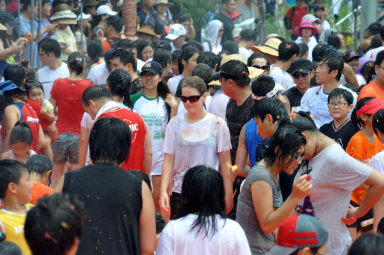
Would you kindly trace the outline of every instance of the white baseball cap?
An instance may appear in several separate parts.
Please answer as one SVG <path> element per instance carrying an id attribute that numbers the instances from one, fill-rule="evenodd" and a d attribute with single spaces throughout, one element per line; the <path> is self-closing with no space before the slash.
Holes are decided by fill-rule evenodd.
<path id="1" fill-rule="evenodd" d="M 81 14 L 77 17 L 76 21 L 84 20 L 88 20 L 92 17 L 90 16 L 92 15 L 83 13 Z"/>
<path id="2" fill-rule="evenodd" d="M 169 33 L 165 38 L 171 40 L 176 40 L 178 37 L 186 35 L 187 32 L 186 31 L 183 25 L 179 24 L 175 24 L 171 25 Z"/>
<path id="3" fill-rule="evenodd" d="M 96 15 L 106 15 L 113 16 L 118 14 L 117 12 L 113 11 L 112 10 L 108 5 L 102 5 L 98 7 L 96 11 Z"/>

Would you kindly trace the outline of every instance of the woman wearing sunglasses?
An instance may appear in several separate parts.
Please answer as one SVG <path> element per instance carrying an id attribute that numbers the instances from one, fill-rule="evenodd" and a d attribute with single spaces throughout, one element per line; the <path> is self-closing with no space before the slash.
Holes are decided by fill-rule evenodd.
<path id="1" fill-rule="evenodd" d="M 232 188 L 230 166 L 229 167 L 231 146 L 229 130 L 224 120 L 216 116 L 205 111 L 204 106 L 204 102 L 207 96 L 207 87 L 203 80 L 195 75 L 186 79 L 182 86 L 182 94 L 181 99 L 187 111 L 185 115 L 178 115 L 171 120 L 168 125 L 166 130 L 163 150 L 164 154 L 164 159 L 162 169 L 160 192 L 160 206 L 163 214 L 166 218 L 171 212 L 171 218 L 177 218 L 180 212 L 183 202 L 181 195 L 181 188 L 184 176 L 189 168 L 199 165 L 205 165 L 214 169 L 218 169 L 223 178 L 225 190 L 225 199 L 227 212 L 231 209 L 233 201 L 232 198 Z"/>

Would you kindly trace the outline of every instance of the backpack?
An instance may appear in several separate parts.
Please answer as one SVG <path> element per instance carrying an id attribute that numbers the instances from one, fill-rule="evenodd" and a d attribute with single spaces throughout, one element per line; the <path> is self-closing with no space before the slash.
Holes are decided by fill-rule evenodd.
<path id="1" fill-rule="evenodd" d="M 291 27 L 292 25 L 292 19 L 294 15 L 295 11 L 295 8 L 297 7 L 292 7 L 291 9 L 291 13 L 290 17 L 286 17 L 285 15 L 284 19 L 284 23 L 285 27 L 287 30 L 293 28 Z"/>

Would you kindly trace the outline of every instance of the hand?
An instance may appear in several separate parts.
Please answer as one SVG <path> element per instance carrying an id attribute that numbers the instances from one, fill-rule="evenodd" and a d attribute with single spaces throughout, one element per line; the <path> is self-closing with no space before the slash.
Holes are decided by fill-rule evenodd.
<path id="1" fill-rule="evenodd" d="M 170 205 L 170 198 L 167 192 L 161 192 L 159 201 L 160 207 L 161 212 L 160 212 L 165 221 L 168 222 L 170 219 L 170 212 L 171 214 Z"/>
<path id="2" fill-rule="evenodd" d="M 292 195 L 294 199 L 300 200 L 304 197 L 305 197 L 312 187 L 312 185 L 308 180 L 308 175 L 302 175 L 299 179 L 294 182 L 291 195 Z"/>
<path id="3" fill-rule="evenodd" d="M 166 103 L 172 108 L 176 108 L 178 107 L 178 103 L 174 96 L 171 94 L 167 94 L 165 101 L 165 103 Z"/>
<path id="4" fill-rule="evenodd" d="M 40 111 L 40 114 L 44 116 L 45 117 L 49 114 L 43 109 Z"/>
<path id="5" fill-rule="evenodd" d="M 355 207 L 351 205 L 350 204 L 347 212 L 346 218 L 342 218 L 343 223 L 344 221 L 349 222 L 353 222 L 347 225 L 349 225 L 354 223 L 359 216 L 358 213 L 358 208 L 360 207 Z"/>

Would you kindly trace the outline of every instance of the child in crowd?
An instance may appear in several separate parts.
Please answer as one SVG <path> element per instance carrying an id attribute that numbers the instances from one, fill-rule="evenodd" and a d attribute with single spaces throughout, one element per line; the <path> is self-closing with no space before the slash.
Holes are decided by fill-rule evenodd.
<path id="1" fill-rule="evenodd" d="M 329 94 L 328 99 L 328 110 L 334 120 L 330 122 L 321 126 L 319 130 L 324 134 L 334 140 L 342 146 L 344 150 L 345 150 L 349 142 L 352 137 L 359 129 L 348 117 L 349 112 L 351 112 L 353 108 L 353 96 L 351 92 L 342 88 L 336 88 Z"/>
<path id="2" fill-rule="evenodd" d="M 10 159 L 19 161 L 25 164 L 29 157 L 37 153 L 31 149 L 33 137 L 32 132 L 28 124 L 19 120 L 11 131 L 9 143 L 10 150 L 6 152 L 2 155 L 1 159 Z"/>
<path id="3" fill-rule="evenodd" d="M 352 115 L 352 120 L 361 127 L 361 130 L 356 133 L 350 140 L 345 151 L 353 157 L 368 165 L 371 165 L 371 158 L 381 151 L 382 151 L 382 146 L 374 131 L 372 123 L 372 117 L 378 110 L 384 108 L 384 106 L 381 101 L 372 97 L 366 97 L 368 98 L 363 98 L 358 101 Z M 354 224 L 350 226 L 351 239 L 356 240 L 358 232 L 372 232 L 374 225 L 374 213 L 371 209 L 366 215 L 358 219 Z M 351 201 L 351 206 L 359 206 L 366 193 L 366 189 L 362 187 L 359 187 L 352 192 Z M 379 215 L 376 215 L 375 217 L 379 221 Z"/>
<path id="4" fill-rule="evenodd" d="M 31 253 L 24 236 L 24 225 L 28 208 L 27 203 L 29 203 L 31 199 L 32 186 L 32 182 L 30 182 L 29 174 L 27 169 L 23 163 L 13 160 L 0 160 L 0 196 L 5 206 L 0 211 L 0 232 L 4 233 L 6 236 L 5 240 L 13 242 L 19 246 L 23 252 L 23 255 L 30 255 Z"/>
<path id="5" fill-rule="evenodd" d="M 50 176 L 53 168 L 51 160 L 46 156 L 37 154 L 29 158 L 26 164 L 26 166 L 30 174 L 30 178 L 33 182 L 32 197 L 31 204 L 36 204 L 38 200 L 42 197 L 46 195 L 50 195 L 53 193 L 53 189 L 47 186 L 49 181 Z"/>

